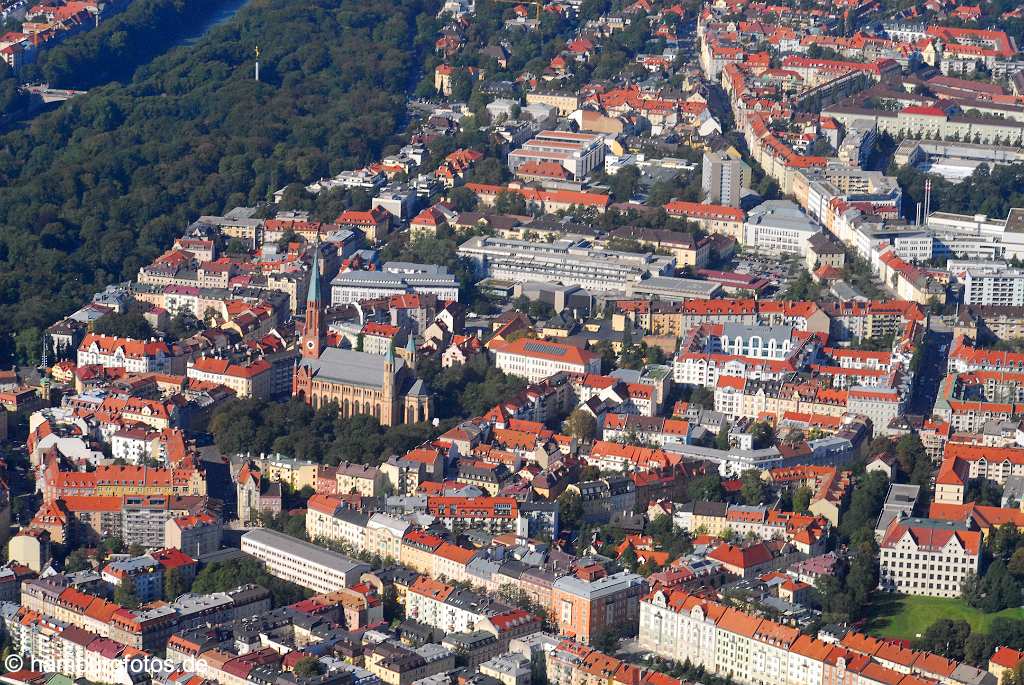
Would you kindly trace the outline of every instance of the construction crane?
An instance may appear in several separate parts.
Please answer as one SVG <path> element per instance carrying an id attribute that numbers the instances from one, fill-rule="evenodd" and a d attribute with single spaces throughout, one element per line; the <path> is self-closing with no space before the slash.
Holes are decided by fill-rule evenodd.
<path id="1" fill-rule="evenodd" d="M 536 22 L 540 23 L 542 9 L 544 4 L 543 0 L 493 0 L 494 2 L 505 3 L 520 5 L 534 4 L 536 7 Z"/>

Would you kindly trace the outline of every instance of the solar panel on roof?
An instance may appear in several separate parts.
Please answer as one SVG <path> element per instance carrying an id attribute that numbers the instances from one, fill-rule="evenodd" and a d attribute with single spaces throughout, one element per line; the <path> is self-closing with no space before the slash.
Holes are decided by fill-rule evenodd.
<path id="1" fill-rule="evenodd" d="M 528 351 L 561 356 L 565 354 L 566 350 L 561 347 L 551 345 L 547 345 L 537 342 L 529 342 L 524 345 L 524 349 Z"/>

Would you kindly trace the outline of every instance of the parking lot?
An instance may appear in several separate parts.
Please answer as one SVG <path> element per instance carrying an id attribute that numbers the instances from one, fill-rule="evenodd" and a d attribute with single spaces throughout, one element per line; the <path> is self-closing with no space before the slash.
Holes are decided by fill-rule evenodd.
<path id="1" fill-rule="evenodd" d="M 772 283 L 772 287 L 776 289 L 782 289 L 786 282 L 793 276 L 795 268 L 802 263 L 797 258 L 790 256 L 785 257 L 752 254 L 735 257 L 727 269 L 736 273 L 754 276 L 767 279 Z"/>

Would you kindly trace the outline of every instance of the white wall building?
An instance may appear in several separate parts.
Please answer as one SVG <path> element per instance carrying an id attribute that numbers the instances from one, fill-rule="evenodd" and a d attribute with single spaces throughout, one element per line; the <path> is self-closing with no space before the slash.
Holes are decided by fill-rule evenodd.
<path id="1" fill-rule="evenodd" d="M 968 269 L 964 278 L 963 304 L 971 305 L 1024 306 L 1024 270 L 1016 269 L 1005 269 L 996 271 L 977 269 Z"/>
<path id="2" fill-rule="evenodd" d="M 514 342 L 495 347 L 495 367 L 507 373 L 527 378 L 531 382 L 538 382 L 560 371 L 583 374 L 599 374 L 601 367 L 601 357 L 593 352 L 565 344 L 524 338 L 520 338 Z"/>
<path id="3" fill-rule="evenodd" d="M 981 532 L 968 530 L 963 524 L 929 519 L 897 519 L 891 522 L 880 544 L 879 565 L 879 588 L 906 594 L 942 597 L 960 597 L 963 582 L 970 573 L 978 574 L 980 566 Z"/>
<path id="4" fill-rule="evenodd" d="M 362 574 L 372 569 L 368 564 L 354 561 L 342 555 L 282 533 L 267 529 L 253 529 L 241 537 L 241 550 L 265 564 L 268 572 L 276 577 L 289 581 L 319 593 L 329 593 L 355 584 Z"/>
<path id="5" fill-rule="evenodd" d="M 805 255 L 810 237 L 819 231 L 808 219 L 795 203 L 788 200 L 775 200 L 762 203 L 749 212 L 744 226 L 745 236 L 744 245 L 761 252 L 772 254 L 790 254 Z"/>

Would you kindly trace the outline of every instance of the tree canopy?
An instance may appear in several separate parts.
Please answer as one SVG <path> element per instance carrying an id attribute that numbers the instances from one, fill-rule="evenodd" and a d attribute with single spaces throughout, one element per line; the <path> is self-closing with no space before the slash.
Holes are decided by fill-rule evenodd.
<path id="1" fill-rule="evenodd" d="M 197 576 L 192 586 L 192 592 L 204 594 L 229 590 L 248 583 L 259 584 L 272 592 L 275 607 L 284 606 L 302 600 L 311 593 L 295 585 L 269 575 L 261 563 L 254 559 L 244 559 L 213 563 L 203 568 Z"/>
<path id="2" fill-rule="evenodd" d="M 406 424 L 385 428 L 372 416 L 361 415 L 345 418 L 339 416 L 336 404 L 326 404 L 315 412 L 301 401 L 294 399 L 285 404 L 256 400 L 240 400 L 224 404 L 212 418 L 210 426 L 218 449 L 225 454 L 250 453 L 280 453 L 290 457 L 334 465 L 344 461 L 377 465 L 393 454 L 402 454 L 434 435 L 435 428 L 428 423 Z"/>

